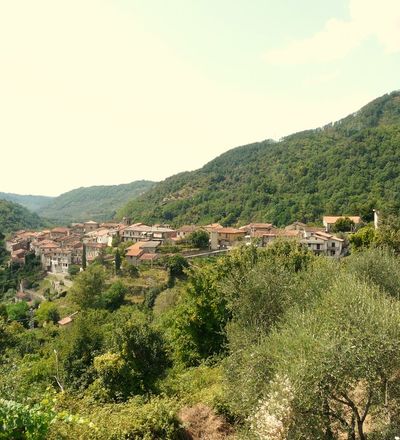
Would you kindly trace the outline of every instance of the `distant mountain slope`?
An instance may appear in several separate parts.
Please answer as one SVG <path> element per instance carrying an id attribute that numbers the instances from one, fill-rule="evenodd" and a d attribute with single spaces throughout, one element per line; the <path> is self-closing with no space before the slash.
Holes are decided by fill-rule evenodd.
<path id="1" fill-rule="evenodd" d="M 279 142 L 265 141 L 236 148 L 223 154 L 196 171 L 182 173 L 160 182 L 144 195 L 130 202 L 117 213 L 119 217 L 126 215 L 145 222 L 168 222 L 174 224 L 220 222 L 226 225 L 242 224 L 251 221 L 270 221 L 278 225 L 287 224 L 295 220 L 306 221 L 318 221 L 323 214 L 360 214 L 366 219 L 370 218 L 373 207 L 400 211 L 400 92 L 394 92 L 376 99 L 357 112 L 337 122 L 318 129 L 297 133 L 285 138 Z"/>
<path id="2" fill-rule="evenodd" d="M 67 223 L 73 221 L 81 221 L 91 219 L 101 221 L 111 219 L 114 217 L 116 211 L 128 201 L 142 194 L 154 185 L 154 182 L 142 180 L 126 184 L 106 186 L 96 186 L 79 188 L 65 193 L 55 198 L 48 204 L 38 211 L 40 216 L 56 223 Z"/>
<path id="3" fill-rule="evenodd" d="M 21 195 L 17 194 L 0 192 L 0 199 L 4 200 L 8 200 L 21 205 L 31 211 L 36 212 L 43 208 L 45 206 L 50 203 L 53 197 L 44 196 L 36 195 Z"/>
<path id="4" fill-rule="evenodd" d="M 6 200 L 0 200 L 0 232 L 4 234 L 15 231 L 23 229 L 34 229 L 39 228 L 43 226 L 43 222 L 38 215 L 29 211 L 24 207 L 20 205 L 10 201 Z"/>

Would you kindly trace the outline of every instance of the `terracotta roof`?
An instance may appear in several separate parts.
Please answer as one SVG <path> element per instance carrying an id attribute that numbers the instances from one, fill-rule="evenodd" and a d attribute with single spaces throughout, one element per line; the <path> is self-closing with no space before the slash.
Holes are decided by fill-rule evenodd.
<path id="1" fill-rule="evenodd" d="M 250 223 L 250 224 L 240 227 L 240 229 L 246 229 L 244 230 L 251 229 L 269 229 L 273 227 L 274 226 L 270 223 Z"/>
<path id="2" fill-rule="evenodd" d="M 119 227 L 120 224 L 115 222 L 108 222 L 100 224 L 100 227 L 105 228 L 111 228 L 115 229 L 115 228 Z"/>
<path id="3" fill-rule="evenodd" d="M 97 243 L 98 242 L 94 243 L 86 243 L 86 248 L 103 248 L 107 247 L 107 245 L 102 243 Z"/>
<path id="4" fill-rule="evenodd" d="M 266 233 L 262 233 L 262 236 L 269 237 L 284 237 L 288 238 L 299 237 L 302 231 L 292 230 L 278 229 L 274 229 L 273 231 Z"/>
<path id="5" fill-rule="evenodd" d="M 47 243 L 40 243 L 39 246 L 41 249 L 51 249 L 58 248 L 58 244 L 54 242 L 49 242 Z"/>
<path id="6" fill-rule="evenodd" d="M 184 225 L 177 229 L 177 231 L 187 233 L 193 232 L 199 228 L 198 226 L 194 225 Z"/>
<path id="7" fill-rule="evenodd" d="M 70 229 L 65 227 L 56 227 L 51 230 L 51 232 L 62 233 L 68 233 Z"/>
<path id="8" fill-rule="evenodd" d="M 88 232 L 86 235 L 92 237 L 104 236 L 109 234 L 110 230 L 105 228 L 100 228 L 102 229 L 97 229 L 93 231 Z"/>
<path id="9" fill-rule="evenodd" d="M 24 255 L 28 252 L 24 249 L 20 249 L 15 251 L 14 252 L 13 250 L 12 255 L 18 257 L 22 255 Z"/>
<path id="10" fill-rule="evenodd" d="M 338 219 L 347 217 L 348 218 L 352 220 L 355 224 L 361 223 L 361 217 L 359 216 L 349 216 L 344 215 L 340 216 L 323 216 L 323 223 L 332 224 L 334 224 Z"/>
<path id="11" fill-rule="evenodd" d="M 72 322 L 74 317 L 78 312 L 74 312 L 74 313 L 58 321 L 59 326 L 60 325 L 64 325 L 68 324 Z"/>
<path id="12" fill-rule="evenodd" d="M 137 257 L 143 254 L 145 252 L 142 249 L 138 248 L 132 248 L 127 251 L 126 256 L 133 257 Z"/>
<path id="13" fill-rule="evenodd" d="M 335 240 L 340 241 L 344 241 L 344 239 L 342 239 L 331 234 L 324 232 L 323 232 L 317 231 L 319 232 L 315 232 L 315 236 L 318 236 L 323 237 L 327 239 Z"/>
<path id="14" fill-rule="evenodd" d="M 232 234 L 244 234 L 245 232 L 245 231 L 238 229 L 230 227 L 223 227 L 218 229 L 215 231 L 219 233 Z"/>
<path id="15" fill-rule="evenodd" d="M 203 226 L 203 228 L 207 230 L 210 229 L 212 230 L 217 229 L 223 228 L 223 226 L 221 224 L 217 223 L 213 223 L 208 225 Z"/>

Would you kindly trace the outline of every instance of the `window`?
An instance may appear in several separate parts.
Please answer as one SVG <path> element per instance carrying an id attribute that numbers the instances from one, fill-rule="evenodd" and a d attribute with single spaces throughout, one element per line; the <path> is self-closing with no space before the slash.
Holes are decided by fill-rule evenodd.
<path id="1" fill-rule="evenodd" d="M 316 246 L 317 250 L 320 250 L 320 246 L 322 245 L 318 244 Z"/>
<path id="2" fill-rule="evenodd" d="M 334 248 L 335 246 L 335 242 L 332 242 L 331 246 Z"/>

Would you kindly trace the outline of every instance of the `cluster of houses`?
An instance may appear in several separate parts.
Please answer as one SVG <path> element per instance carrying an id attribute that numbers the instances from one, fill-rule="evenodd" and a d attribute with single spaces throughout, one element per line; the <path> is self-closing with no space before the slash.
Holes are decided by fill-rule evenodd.
<path id="1" fill-rule="evenodd" d="M 72 224 L 71 227 L 58 227 L 37 232 L 31 231 L 18 231 L 10 238 L 5 242 L 6 248 L 11 254 L 11 258 L 13 262 L 23 264 L 28 253 L 33 253 L 40 258 L 41 264 L 44 270 L 53 273 L 67 273 L 70 265 L 81 265 L 83 256 L 83 248 L 86 247 L 86 256 L 88 263 L 100 254 L 102 248 L 106 247 L 111 244 L 108 234 L 116 229 L 106 224 L 101 224 L 91 221 L 81 224 Z M 107 229 L 107 234 L 103 232 Z"/>
<path id="2" fill-rule="evenodd" d="M 82 223 L 74 223 L 69 227 L 58 227 L 37 232 L 33 231 L 19 231 L 6 241 L 6 248 L 11 254 L 12 261 L 23 264 L 28 251 L 39 257 L 44 270 L 53 273 L 68 273 L 69 265 L 82 265 L 83 254 L 85 253 L 87 263 L 93 262 L 107 247 L 111 247 L 115 238 L 120 242 L 132 242 L 131 246 L 126 248 L 125 258 L 128 263 L 136 265 L 146 262 L 152 263 L 160 256 L 159 249 L 164 244 L 175 244 L 184 242 L 192 232 L 199 230 L 205 230 L 209 236 L 209 251 L 227 250 L 241 243 L 256 243 L 260 246 L 266 246 L 277 238 L 286 238 L 295 239 L 306 246 L 316 254 L 337 257 L 342 255 L 344 240 L 331 233 L 332 227 L 340 217 L 336 216 L 327 216 L 322 218 L 324 227 L 311 227 L 300 222 L 296 222 L 284 228 L 277 228 L 270 223 L 251 223 L 240 228 L 226 227 L 216 223 L 203 226 L 191 225 L 185 225 L 177 229 L 162 225 L 149 226 L 142 223 L 130 224 L 129 219 L 125 219 L 120 223 L 100 223 L 93 221 Z M 357 227 L 361 222 L 360 217 L 349 217 Z"/>

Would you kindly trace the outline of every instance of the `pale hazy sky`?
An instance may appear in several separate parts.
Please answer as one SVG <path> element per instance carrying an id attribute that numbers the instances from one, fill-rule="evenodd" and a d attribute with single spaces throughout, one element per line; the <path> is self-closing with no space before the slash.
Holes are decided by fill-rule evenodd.
<path id="1" fill-rule="evenodd" d="M 268 138 L 278 138 L 296 131 L 320 126 L 345 116 L 380 95 L 400 88 L 400 0 L 39 0 L 0 0 L 0 191 L 28 194 L 56 195 L 80 186 L 125 183 L 140 179 L 160 180 L 178 172 L 195 169 L 232 147 Z"/>

